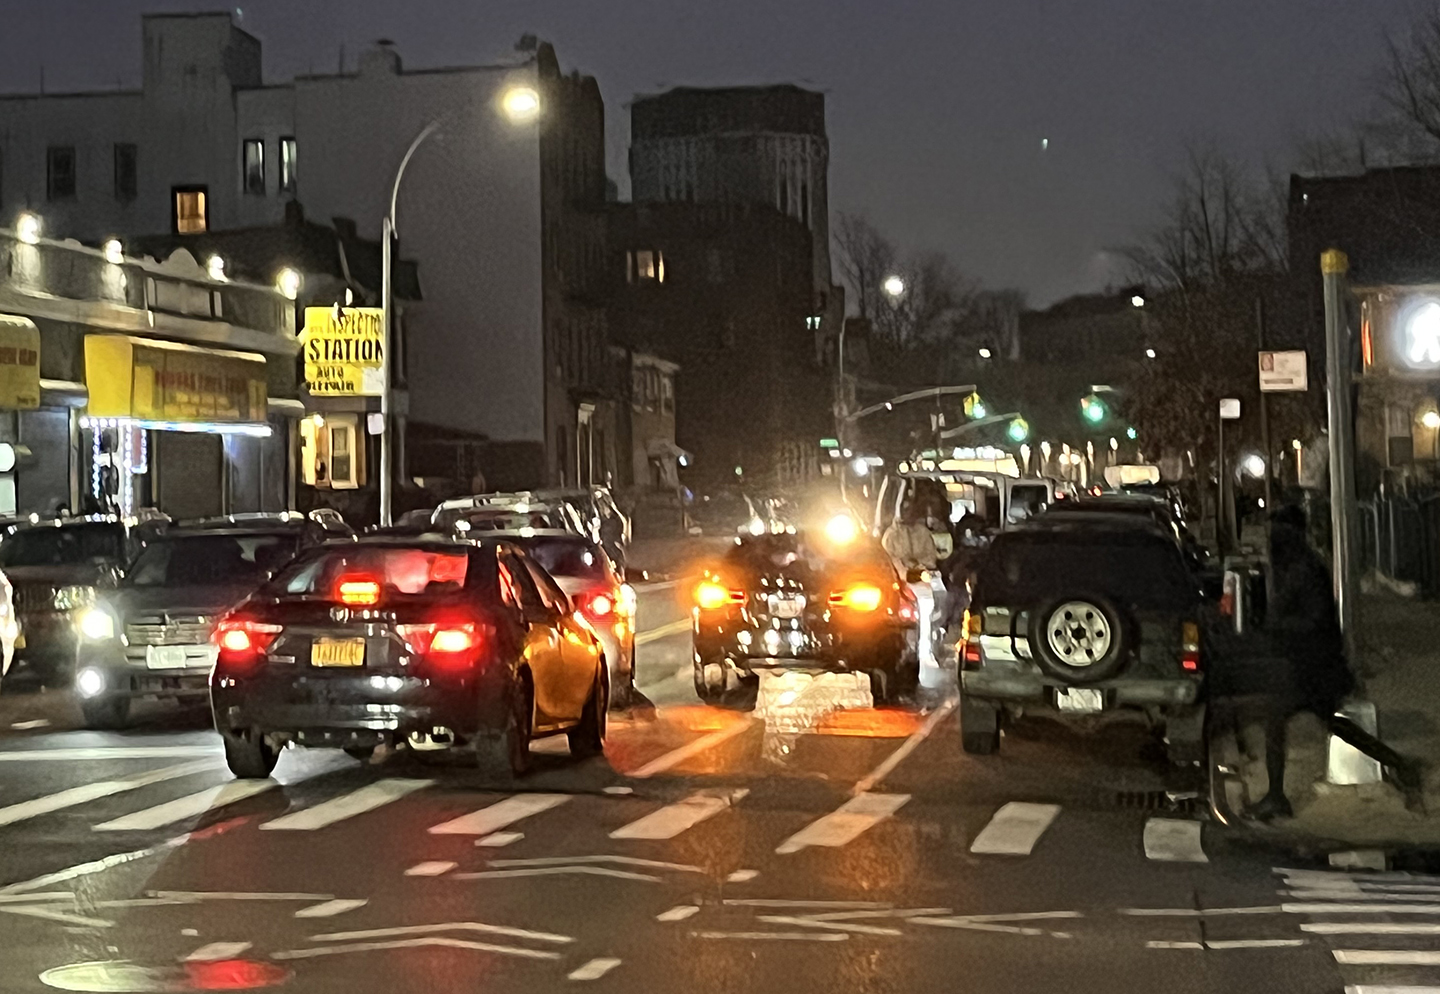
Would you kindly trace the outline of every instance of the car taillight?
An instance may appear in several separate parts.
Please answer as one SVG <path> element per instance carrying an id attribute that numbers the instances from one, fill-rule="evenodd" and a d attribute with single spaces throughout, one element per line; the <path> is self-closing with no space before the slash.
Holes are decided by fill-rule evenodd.
<path id="1" fill-rule="evenodd" d="M 602 620 L 612 615 L 616 609 L 616 604 L 609 594 L 602 592 L 589 596 L 584 603 L 584 610 L 593 620 Z"/>
<path id="2" fill-rule="evenodd" d="M 875 611 L 880 607 L 883 600 L 883 592 L 879 587 L 869 583 L 856 583 L 834 591 L 829 596 L 829 604 L 833 607 L 840 607 L 859 612 L 866 613 Z"/>
<path id="3" fill-rule="evenodd" d="M 962 626 L 964 635 L 960 655 L 962 668 L 969 669 L 979 667 L 981 660 L 981 645 L 980 641 L 983 629 L 983 615 L 978 612 L 972 612 L 967 609 L 965 613 Z"/>
<path id="4" fill-rule="evenodd" d="M 695 603 L 703 610 L 716 610 L 731 604 L 740 604 L 744 602 L 745 596 L 744 591 L 731 589 L 722 584 L 712 580 L 706 580 L 697 585 L 694 594 Z"/>
<path id="5" fill-rule="evenodd" d="M 337 584 L 337 597 L 341 603 L 351 606 L 369 606 L 377 604 L 380 599 L 381 588 L 379 582 L 371 578 L 349 576 L 340 578 Z"/>
<path id="6" fill-rule="evenodd" d="M 1198 673 L 1201 668 L 1200 637 L 1198 625 L 1194 622 L 1187 621 L 1182 624 L 1182 643 L 1181 666 L 1185 672 Z"/>
<path id="7" fill-rule="evenodd" d="M 221 663 L 233 666 L 248 666 L 258 662 L 268 648 L 282 631 L 282 626 L 245 619 L 231 619 L 220 622 L 212 637 L 219 649 L 218 658 Z"/>
<path id="8" fill-rule="evenodd" d="M 464 668 L 474 664 L 486 642 L 488 626 L 473 622 L 435 622 L 437 623 L 401 624 L 396 626 L 397 633 L 417 655 L 442 668 Z"/>

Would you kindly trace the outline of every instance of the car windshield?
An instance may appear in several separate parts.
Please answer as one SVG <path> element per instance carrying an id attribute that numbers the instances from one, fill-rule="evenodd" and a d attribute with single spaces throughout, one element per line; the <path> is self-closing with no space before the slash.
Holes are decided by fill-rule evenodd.
<path id="1" fill-rule="evenodd" d="M 246 534 L 242 535 L 192 535 L 167 537 L 151 543 L 138 556 L 126 580 L 126 585 L 139 588 L 170 587 L 236 586 L 261 583 L 293 557 L 298 549 L 298 537 L 294 534 Z"/>
<path id="2" fill-rule="evenodd" d="M 108 522 L 47 528 L 43 527 L 20 530 L 0 541 L 0 566 L 5 568 L 119 562 L 123 559 L 124 526 Z"/>
<path id="3" fill-rule="evenodd" d="M 292 563 L 264 588 L 265 593 L 280 597 L 320 598 L 326 600 L 340 599 L 342 585 L 353 583 L 376 585 L 381 599 L 438 597 L 472 587 L 484 581 L 472 568 L 476 560 L 468 548 L 441 549 L 432 547 L 347 545 L 318 549 Z"/>
<path id="4" fill-rule="evenodd" d="M 508 508 L 493 508 L 480 508 L 443 509 L 434 515 L 433 523 L 441 529 L 452 528 L 464 532 L 505 531 L 518 531 L 525 528 L 540 530 L 560 530 L 565 528 L 565 522 L 560 511 L 548 509 L 536 509 L 523 512 Z"/>
<path id="5" fill-rule="evenodd" d="M 591 579 L 602 579 L 606 573 L 604 555 L 591 542 L 579 538 L 530 538 L 520 542 L 534 559 L 552 576 Z"/>
<path id="6" fill-rule="evenodd" d="M 993 606 L 1031 604 L 1064 594 L 1094 591 L 1135 606 L 1159 609 L 1189 605 L 1195 596 L 1195 584 L 1174 544 L 1146 531 L 1096 528 L 1069 532 L 1045 530 L 1010 533 L 998 538 L 981 565 L 976 584 L 976 597 Z"/>

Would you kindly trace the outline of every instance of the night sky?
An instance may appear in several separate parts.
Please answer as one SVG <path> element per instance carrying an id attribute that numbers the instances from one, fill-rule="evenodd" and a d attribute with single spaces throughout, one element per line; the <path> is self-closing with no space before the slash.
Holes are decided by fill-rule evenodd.
<path id="1" fill-rule="evenodd" d="M 282 81 L 297 73 L 335 71 L 342 43 L 352 69 L 357 52 L 378 37 L 394 39 L 408 68 L 488 62 L 507 57 L 519 35 L 530 31 L 555 44 L 563 66 L 596 75 L 607 102 L 611 173 L 625 190 L 629 98 L 671 86 L 793 81 L 828 92 L 832 211 L 861 211 L 908 249 L 945 251 L 965 273 L 991 286 L 1019 286 L 1034 305 L 1099 286 L 1121 274 L 1109 249 L 1132 242 L 1166 199 L 1167 179 L 1190 141 L 1211 140 L 1252 161 L 1288 165 L 1299 137 L 1338 126 L 1371 109 L 1387 31 L 1403 27 L 1413 0 L 807 0 L 254 0 L 243 5 L 242 25 L 264 42 L 266 81 Z M 44 65 L 48 92 L 139 85 L 141 11 L 222 9 L 198 0 L 0 0 L 6 58 L 0 61 L 0 92 L 34 91 Z"/>

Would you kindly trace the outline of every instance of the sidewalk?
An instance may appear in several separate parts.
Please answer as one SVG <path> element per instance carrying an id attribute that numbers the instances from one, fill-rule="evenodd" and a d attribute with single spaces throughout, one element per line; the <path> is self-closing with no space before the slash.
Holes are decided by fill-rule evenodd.
<path id="1" fill-rule="evenodd" d="M 1306 716 L 1291 723 L 1287 779 L 1288 793 L 1297 814 L 1294 821 L 1276 827 L 1313 837 L 1363 845 L 1408 844 L 1440 844 L 1440 606 L 1387 594 L 1365 596 L 1359 605 L 1360 660 L 1357 669 L 1362 685 L 1362 695 L 1377 706 L 1379 736 L 1402 753 L 1417 759 L 1423 764 L 1426 814 L 1407 811 L 1400 792 L 1388 782 L 1344 787 L 1326 783 L 1327 740 L 1318 722 Z"/>

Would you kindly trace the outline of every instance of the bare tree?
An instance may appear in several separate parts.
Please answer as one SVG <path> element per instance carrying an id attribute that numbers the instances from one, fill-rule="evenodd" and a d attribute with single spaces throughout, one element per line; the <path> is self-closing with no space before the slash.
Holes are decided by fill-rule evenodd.
<path id="1" fill-rule="evenodd" d="M 1381 96 L 1401 117 L 1430 140 L 1435 146 L 1440 146 L 1440 7 L 1432 7 L 1417 16 L 1410 26 L 1407 39 L 1402 43 L 1391 37 L 1388 41 L 1389 59 L 1381 89 Z"/>
<path id="2" fill-rule="evenodd" d="M 895 271 L 897 254 L 893 245 L 863 216 L 843 212 L 838 218 L 834 237 L 837 261 L 842 279 L 848 288 L 861 316 L 875 322 L 880 312 L 883 281 Z"/>

